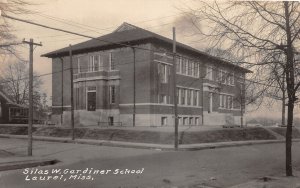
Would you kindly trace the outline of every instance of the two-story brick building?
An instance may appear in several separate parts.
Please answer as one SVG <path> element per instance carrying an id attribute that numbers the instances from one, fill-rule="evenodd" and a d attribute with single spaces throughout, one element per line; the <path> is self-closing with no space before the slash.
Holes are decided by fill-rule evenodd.
<path id="1" fill-rule="evenodd" d="M 173 63 L 172 48 L 172 40 L 151 32 L 126 23 L 124 23 L 113 32 L 95 39 L 90 40 L 72 46 L 72 57 L 74 77 L 74 91 L 75 123 L 83 125 L 96 125 L 100 122 L 109 122 L 113 125 L 120 123 L 125 126 L 133 126 L 133 114 L 135 114 L 136 126 L 157 126 L 174 125 L 174 118 L 173 114 L 174 106 L 172 70 Z M 177 43 L 176 66 L 176 81 L 179 125 L 220 125 L 239 122 L 240 111 L 241 86 L 248 70 L 207 54 L 181 43 Z M 70 90 L 71 86 L 69 46 L 43 55 L 52 59 L 52 69 L 53 73 L 52 80 L 52 117 L 54 122 L 68 124 L 70 117 Z"/>

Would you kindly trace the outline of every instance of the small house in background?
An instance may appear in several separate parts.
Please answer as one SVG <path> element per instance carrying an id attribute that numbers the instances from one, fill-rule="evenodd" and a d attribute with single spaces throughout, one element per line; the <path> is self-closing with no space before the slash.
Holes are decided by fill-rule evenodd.
<path id="1" fill-rule="evenodd" d="M 0 124 L 17 123 L 27 123 L 28 121 L 28 107 L 14 103 L 0 88 Z"/>
<path id="2" fill-rule="evenodd" d="M 178 103 L 178 115 L 179 125 L 212 125 L 239 124 L 243 103 L 240 99 L 244 98 L 245 74 L 251 71 L 188 46 L 182 43 L 176 43 L 177 52 L 176 56 L 176 85 L 177 101 L 174 100 L 174 91 L 172 71 L 173 64 L 172 46 L 173 40 L 127 23 L 124 23 L 113 32 L 95 39 L 90 40 L 72 46 L 72 51 L 74 94 L 75 120 L 76 124 L 85 125 L 95 125 L 99 124 L 133 126 L 134 116 L 136 126 L 174 126 L 174 102 Z M 43 55 L 52 59 L 52 97 L 52 121 L 70 125 L 71 91 L 69 46 Z"/>

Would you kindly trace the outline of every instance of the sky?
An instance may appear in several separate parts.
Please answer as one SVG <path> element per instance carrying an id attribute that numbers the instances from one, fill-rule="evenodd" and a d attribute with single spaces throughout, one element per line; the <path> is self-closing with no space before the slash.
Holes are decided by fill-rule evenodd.
<path id="1" fill-rule="evenodd" d="M 193 47 L 201 48 L 205 48 L 205 43 L 197 42 L 197 35 L 193 35 L 198 31 L 183 17 L 183 9 L 185 9 L 187 4 L 193 7 L 194 1 L 190 0 L 108 0 L 39 0 L 30 0 L 34 4 L 28 8 L 37 12 L 37 13 L 25 15 L 17 15 L 17 17 L 53 27 L 75 32 L 95 37 L 97 37 L 111 32 L 124 22 L 138 26 L 167 37 L 172 38 L 172 27 L 176 26 L 176 36 L 178 41 L 189 45 Z M 51 73 L 51 59 L 45 57 L 41 57 L 41 55 L 64 47 L 88 40 L 89 39 L 81 37 L 47 29 L 21 22 L 9 20 L 10 24 L 12 24 L 14 29 L 14 33 L 17 37 L 19 41 L 32 39 L 38 43 L 42 43 L 42 47 L 36 47 L 34 51 L 34 70 L 38 75 Z M 52 90 L 51 75 L 41 77 L 44 82 L 42 89 L 46 92 L 49 98 L 52 94 Z M 29 52 L 29 48 L 27 44 L 17 48 L 23 58 L 28 60 Z M 279 105 L 273 110 L 262 110 L 265 116 L 273 116 L 275 112 L 278 113 Z M 256 112 L 251 114 L 262 114 L 257 111 Z M 52 105 L 49 99 L 48 104 Z"/>
<path id="2" fill-rule="evenodd" d="M 158 0 L 112 0 L 108 1 L 104 0 L 87 0 L 83 2 L 82 0 L 31 0 L 34 5 L 27 7 L 37 13 L 26 15 L 20 15 L 14 16 L 24 19 L 50 26 L 91 36 L 97 37 L 111 32 L 124 22 L 127 22 L 140 27 L 144 28 L 171 38 L 172 32 L 172 27 L 178 22 L 182 23 L 181 19 L 182 13 L 179 9 L 186 1 Z M 8 21 L 13 25 L 14 33 L 17 37 L 17 41 L 28 40 L 31 38 L 38 43 L 42 42 L 42 47 L 36 47 L 34 51 L 34 71 L 38 74 L 46 74 L 51 72 L 51 60 L 45 57 L 41 57 L 42 54 L 68 46 L 76 44 L 90 39 L 82 37 L 48 29 L 12 20 Z M 43 88 L 48 95 L 51 96 L 51 76 L 42 77 L 44 82 Z M 28 60 L 29 52 L 29 47 L 25 45 L 17 48 L 23 59 Z"/>

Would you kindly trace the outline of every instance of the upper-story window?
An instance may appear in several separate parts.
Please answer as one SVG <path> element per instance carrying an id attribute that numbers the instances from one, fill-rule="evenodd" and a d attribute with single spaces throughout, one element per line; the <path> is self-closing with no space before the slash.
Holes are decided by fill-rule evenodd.
<path id="1" fill-rule="evenodd" d="M 113 58 L 113 54 L 111 51 L 109 54 L 109 64 L 110 70 L 116 70 L 115 63 L 115 62 Z"/>
<path id="2" fill-rule="evenodd" d="M 198 63 L 194 63 L 194 76 L 197 77 L 199 76 L 199 64 Z"/>
<path id="3" fill-rule="evenodd" d="M 199 77 L 199 63 L 188 59 L 183 57 L 177 57 L 176 60 L 176 73 L 183 75 L 194 77 Z"/>
<path id="4" fill-rule="evenodd" d="M 158 63 L 158 72 L 159 78 L 161 83 L 168 83 L 169 67 L 169 65 L 161 63 Z"/>
<path id="5" fill-rule="evenodd" d="M 229 73 L 229 72 L 223 70 L 219 70 L 219 80 L 222 84 L 233 85 L 234 85 L 234 77 L 233 73 Z"/>
<path id="6" fill-rule="evenodd" d="M 187 66 L 188 60 L 186 59 L 182 59 L 181 68 L 181 73 L 183 74 L 187 74 Z"/>
<path id="7" fill-rule="evenodd" d="M 211 80 L 213 80 L 213 68 L 211 66 L 207 66 L 206 69 L 206 74 L 205 78 Z"/>
<path id="8" fill-rule="evenodd" d="M 176 73 L 181 73 L 181 69 L 182 59 L 181 57 L 176 57 L 175 61 L 176 59 Z"/>
<path id="9" fill-rule="evenodd" d="M 230 85 L 234 85 L 234 75 L 235 74 L 231 73 L 229 75 L 229 83 Z"/>
<path id="10" fill-rule="evenodd" d="M 99 71 L 100 69 L 100 65 L 101 67 L 100 62 L 101 60 L 100 55 L 91 55 L 89 59 L 88 66 L 88 72 L 92 72 Z"/>
<path id="11" fill-rule="evenodd" d="M 228 79 L 228 77 L 227 73 L 223 70 L 219 70 L 219 74 L 218 78 L 219 76 L 219 81 L 224 84 L 226 84 Z"/>
<path id="12" fill-rule="evenodd" d="M 193 105 L 196 106 L 197 106 L 199 102 L 198 103 L 199 97 L 199 91 L 193 90 Z"/>
<path id="13" fill-rule="evenodd" d="M 77 61 L 78 73 L 82 72 L 86 72 L 82 69 L 84 68 L 81 66 L 81 57 L 77 57 Z"/>
<path id="14" fill-rule="evenodd" d="M 191 98 L 192 100 L 191 94 L 192 90 L 188 89 L 187 90 L 187 105 L 191 105 Z"/>
<path id="15" fill-rule="evenodd" d="M 190 60 L 188 62 L 188 74 L 189 76 L 193 76 L 194 66 L 194 62 Z"/>
<path id="16" fill-rule="evenodd" d="M 181 105 L 185 105 L 185 101 L 186 97 L 185 98 L 186 94 L 186 90 L 184 89 L 180 89 L 181 93 L 180 94 L 181 98 L 180 96 Z"/>

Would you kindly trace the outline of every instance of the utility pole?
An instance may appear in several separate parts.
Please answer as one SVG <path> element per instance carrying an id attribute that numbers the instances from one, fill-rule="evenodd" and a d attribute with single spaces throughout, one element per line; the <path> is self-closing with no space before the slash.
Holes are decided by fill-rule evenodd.
<path id="1" fill-rule="evenodd" d="M 175 125 L 174 146 L 176 151 L 178 148 L 178 117 L 177 100 L 177 96 L 176 91 L 177 93 L 176 82 L 176 40 L 175 27 L 173 27 L 173 91 L 174 109 L 174 121 Z"/>
<path id="2" fill-rule="evenodd" d="M 30 41 L 25 41 L 24 39 L 23 43 L 29 44 L 30 48 L 29 55 L 29 109 L 28 126 L 28 156 L 32 156 L 32 133 L 33 115 L 33 49 L 34 51 L 33 46 L 42 46 L 41 44 L 35 43 L 34 44 L 33 39 L 30 39 Z"/>
<path id="3" fill-rule="evenodd" d="M 74 102 L 73 91 L 74 87 L 73 78 L 73 68 L 72 53 L 72 47 L 73 46 L 69 45 L 70 49 L 69 47 L 70 64 L 70 71 L 71 87 L 71 120 L 72 136 L 72 140 L 76 139 L 75 138 L 74 121 Z"/>
<path id="4" fill-rule="evenodd" d="M 135 53 L 136 51 L 134 47 L 132 47 L 133 51 L 133 127 L 135 127 L 136 119 L 136 56 L 135 58 L 136 54 Z"/>
<path id="5" fill-rule="evenodd" d="M 245 105 L 246 101 L 245 96 L 246 98 L 245 94 L 246 95 L 245 77 L 243 77 L 243 80 L 241 86 L 241 115 L 240 119 L 241 121 L 240 125 L 241 123 L 241 128 L 245 127 L 244 126 L 244 117 L 245 107 L 246 107 Z"/>

